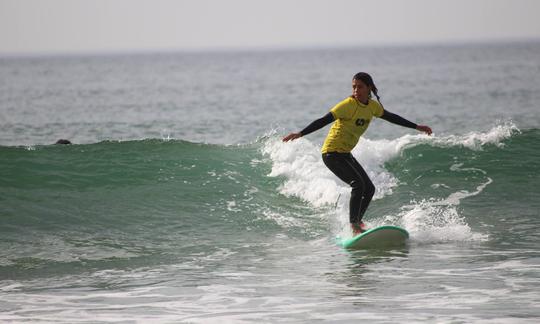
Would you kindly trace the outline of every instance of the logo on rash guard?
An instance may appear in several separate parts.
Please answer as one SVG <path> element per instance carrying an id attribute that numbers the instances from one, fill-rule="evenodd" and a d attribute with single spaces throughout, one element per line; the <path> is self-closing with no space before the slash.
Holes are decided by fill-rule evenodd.
<path id="1" fill-rule="evenodd" d="M 355 124 L 358 126 L 364 126 L 366 124 L 366 120 L 364 119 L 363 119 L 360 118 L 356 120 Z"/>

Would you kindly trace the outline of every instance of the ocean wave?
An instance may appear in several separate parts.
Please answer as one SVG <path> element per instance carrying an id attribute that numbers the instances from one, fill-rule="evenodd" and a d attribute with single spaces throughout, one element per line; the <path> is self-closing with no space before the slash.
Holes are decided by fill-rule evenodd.
<path id="1" fill-rule="evenodd" d="M 293 142 L 283 143 L 277 136 L 267 140 L 262 149 L 263 153 L 271 159 L 273 169 L 268 176 L 275 177 L 281 176 L 286 179 L 284 184 L 279 188 L 281 193 L 288 196 L 296 196 L 318 207 L 336 202 L 338 197 L 348 192 L 348 188 L 327 169 L 322 162 L 320 155 L 320 149 L 307 139 L 301 138 Z M 486 145 L 502 146 L 504 140 L 519 132 L 519 130 L 513 123 L 496 126 L 487 132 L 475 132 L 460 136 L 452 135 L 442 137 L 422 135 L 405 135 L 393 140 L 372 140 L 363 138 L 352 152 L 371 178 L 377 188 L 374 199 L 380 199 L 385 196 L 392 194 L 392 189 L 398 184 L 398 180 L 383 166 L 389 161 L 398 157 L 406 150 L 419 145 L 426 145 L 436 147 L 465 147 L 470 149 L 477 150 Z"/>
<path id="2" fill-rule="evenodd" d="M 366 216 L 366 222 L 372 226 L 390 223 L 399 224 L 410 230 L 418 241 L 449 240 L 481 240 L 486 237 L 472 231 L 458 211 L 461 200 L 478 195 L 494 181 L 480 168 L 466 167 L 458 161 L 460 156 L 465 156 L 463 149 L 481 153 L 484 147 L 492 145 L 497 148 L 504 148 L 504 141 L 513 136 L 522 133 L 512 122 L 495 126 L 486 132 L 474 132 L 463 135 L 433 136 L 421 135 L 406 135 L 393 140 L 383 139 L 378 140 L 362 139 L 352 153 L 364 168 L 376 186 L 375 201 L 391 196 L 399 186 L 407 188 L 420 178 L 425 177 L 425 165 L 432 169 L 428 180 L 427 196 L 412 197 L 409 201 L 401 199 L 399 205 L 394 205 L 392 215 L 382 214 L 374 218 Z M 271 160 L 272 166 L 269 176 L 282 178 L 283 182 L 278 189 L 284 196 L 300 198 L 316 208 L 331 207 L 330 217 L 337 217 L 340 223 L 337 227 L 340 236 L 348 235 L 348 201 L 350 197 L 350 188 L 331 173 L 323 164 L 318 147 L 304 137 L 292 142 L 284 143 L 277 137 L 272 137 L 265 142 L 261 152 Z M 463 172 L 463 184 L 450 186 L 439 182 L 449 177 L 455 177 L 458 172 Z M 407 160 L 411 161 L 406 165 L 391 171 L 387 164 L 397 160 L 401 165 Z M 435 196 L 430 196 L 429 189 L 445 188 L 446 198 L 439 193 Z M 410 173 L 413 183 L 408 183 L 403 180 Z M 428 221 L 430 219 L 438 219 L 438 227 Z M 472 176 L 475 180 L 465 180 Z M 412 156 L 403 157 L 406 153 Z M 441 153 L 446 154 L 441 159 Z"/>
<path id="3" fill-rule="evenodd" d="M 215 145 L 173 140 L 147 140 L 64 146 L 35 146 L 31 151 L 23 147 L 0 147 L 0 248 L 6 252 L 0 256 L 0 267 L 24 268 L 47 266 L 41 259 L 56 263 L 109 262 L 116 260 L 145 258 L 149 255 L 166 255 L 171 251 L 180 251 L 185 246 L 193 247 L 195 241 L 211 246 L 225 236 L 241 240 L 262 235 L 284 235 L 312 239 L 327 235 L 348 235 L 348 204 L 350 188 L 331 173 L 322 162 L 318 146 L 305 138 L 284 144 L 275 133 L 245 145 Z M 408 135 L 393 139 L 363 139 L 353 153 L 369 174 L 378 190 L 365 218 L 368 225 L 397 224 L 409 229 L 413 242 L 483 241 L 490 236 L 471 225 L 473 216 L 488 224 L 492 222 L 485 208 L 499 208 L 499 202 L 515 191 L 515 199 L 533 204 L 539 170 L 536 144 L 540 138 L 539 130 L 519 130 L 514 124 L 502 124 L 485 132 L 444 136 Z M 514 189 L 516 183 L 525 184 L 532 189 L 524 193 Z M 478 207 L 463 209 L 465 201 L 482 201 Z M 46 250 L 41 241 L 49 242 Z M 487 197 L 485 191 L 495 188 Z"/>

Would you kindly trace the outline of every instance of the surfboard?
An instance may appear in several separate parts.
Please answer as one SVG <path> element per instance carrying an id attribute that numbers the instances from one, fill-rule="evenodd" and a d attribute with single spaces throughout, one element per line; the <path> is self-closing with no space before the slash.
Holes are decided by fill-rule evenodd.
<path id="1" fill-rule="evenodd" d="M 405 245 L 409 237 L 409 233 L 403 228 L 395 226 L 385 225 L 368 230 L 365 232 L 351 238 L 339 240 L 337 243 L 346 249 L 360 249 L 377 248 L 396 247 Z"/>

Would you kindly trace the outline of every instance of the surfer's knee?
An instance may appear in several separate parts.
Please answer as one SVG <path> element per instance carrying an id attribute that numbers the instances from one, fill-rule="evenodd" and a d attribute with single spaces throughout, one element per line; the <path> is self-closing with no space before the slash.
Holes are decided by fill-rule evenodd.
<path id="1" fill-rule="evenodd" d="M 353 192 L 361 192 L 363 197 L 372 197 L 374 194 L 376 189 L 373 183 L 369 181 L 354 180 L 350 182 L 350 186 L 351 186 Z"/>
<path id="2" fill-rule="evenodd" d="M 362 181 L 356 180 L 352 180 L 349 184 L 351 187 L 353 191 L 364 191 L 364 183 Z"/>

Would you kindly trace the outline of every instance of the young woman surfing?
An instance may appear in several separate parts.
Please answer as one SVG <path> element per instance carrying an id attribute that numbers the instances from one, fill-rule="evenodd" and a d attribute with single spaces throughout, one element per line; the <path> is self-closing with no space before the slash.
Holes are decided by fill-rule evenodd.
<path id="1" fill-rule="evenodd" d="M 375 192 L 375 187 L 365 171 L 353 156 L 351 152 L 358 142 L 360 137 L 367 129 L 373 117 L 378 117 L 395 124 L 424 132 L 431 136 L 432 131 L 430 127 L 413 123 L 383 108 L 378 95 L 378 90 L 369 74 L 362 72 L 355 74 L 352 80 L 352 95 L 334 106 L 327 115 L 314 121 L 301 131 L 297 133 L 291 133 L 283 138 L 284 143 L 309 134 L 335 121 L 325 140 L 321 151 L 323 162 L 337 177 L 352 187 L 349 209 L 350 222 L 354 235 L 364 232 L 365 228 L 362 219 Z M 371 100 L 372 92 L 378 101 Z"/>

